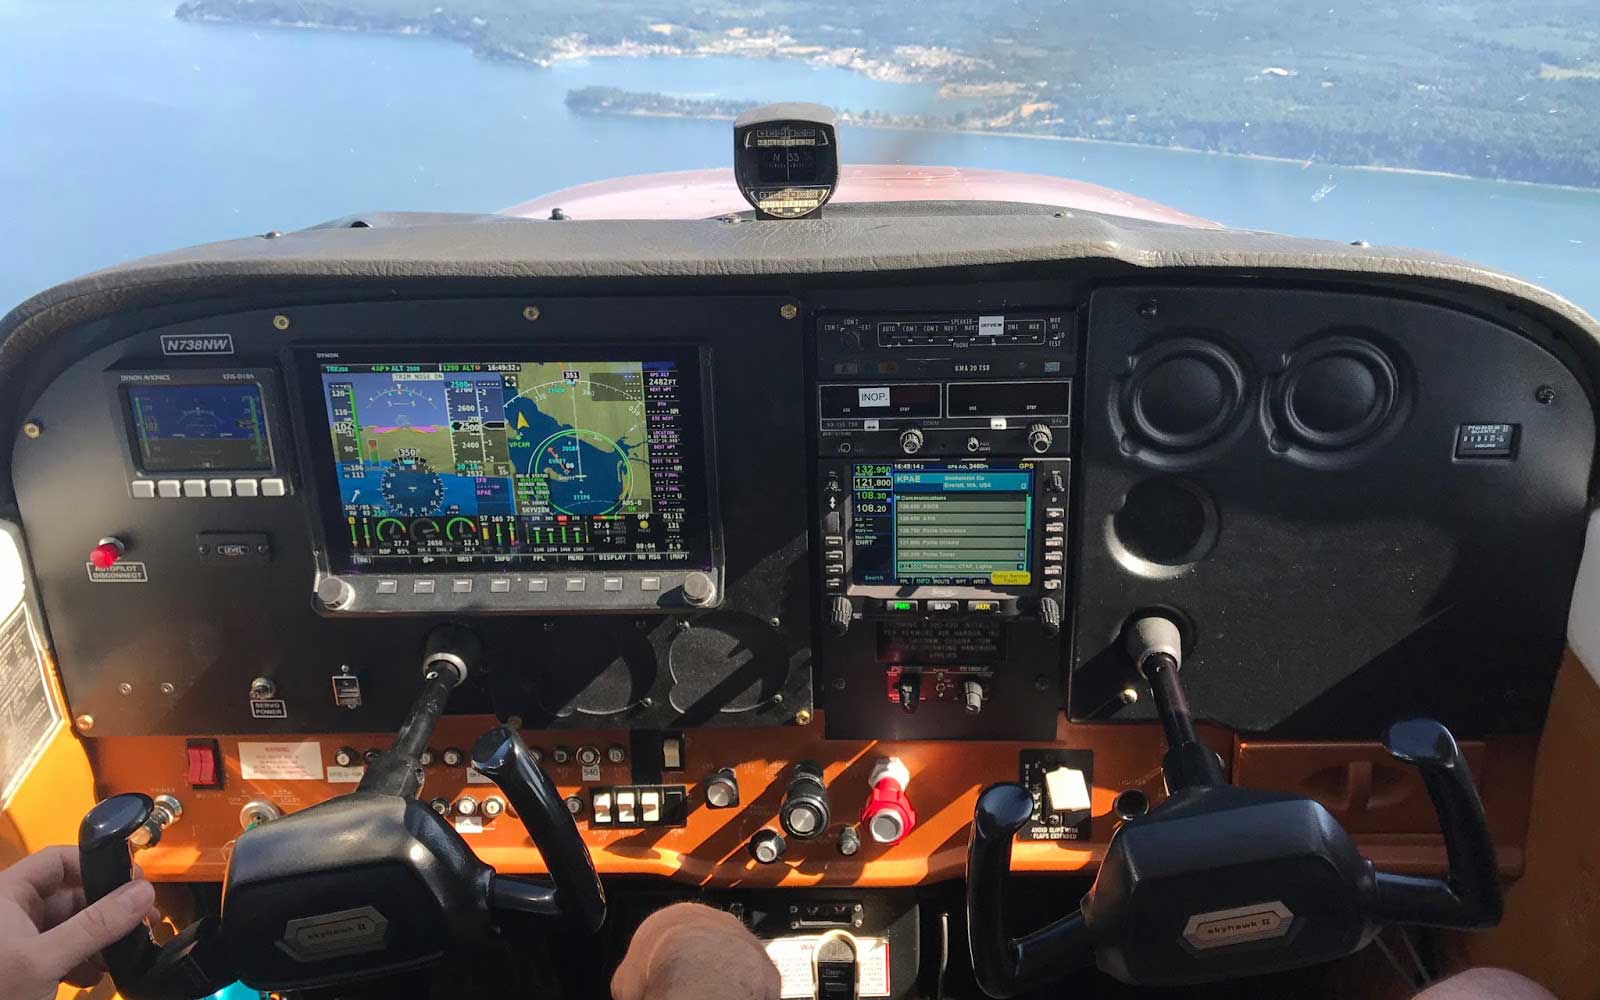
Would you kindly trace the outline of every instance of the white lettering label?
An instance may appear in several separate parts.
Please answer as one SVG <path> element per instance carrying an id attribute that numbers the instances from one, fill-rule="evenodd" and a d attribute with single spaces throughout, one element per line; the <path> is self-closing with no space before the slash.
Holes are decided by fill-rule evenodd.
<path id="1" fill-rule="evenodd" d="M 1002 314 L 995 316 L 979 316 L 979 336 L 999 336 L 1005 333 L 1005 318 Z"/>
<path id="2" fill-rule="evenodd" d="M 466 784 L 493 784 L 493 780 L 482 774 L 473 768 L 469 767 L 467 771 L 466 780 Z"/>
<path id="3" fill-rule="evenodd" d="M 358 783 L 365 774 L 365 766 L 347 766 L 329 765 L 326 770 L 326 780 L 330 783 Z"/>
<path id="4" fill-rule="evenodd" d="M 315 740 L 295 743 L 279 742 L 242 742 L 238 745 L 242 779 L 247 780 L 275 780 L 284 781 L 307 780 L 323 780 L 324 776 L 320 745 Z"/>
<path id="5" fill-rule="evenodd" d="M 864 387 L 858 389 L 859 405 L 863 407 L 887 407 L 891 405 L 890 388 L 886 387 Z"/>

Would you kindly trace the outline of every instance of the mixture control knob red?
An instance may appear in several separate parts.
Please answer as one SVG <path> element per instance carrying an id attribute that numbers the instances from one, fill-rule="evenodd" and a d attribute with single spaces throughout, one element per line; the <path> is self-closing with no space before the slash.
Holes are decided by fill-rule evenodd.
<path id="1" fill-rule="evenodd" d="M 897 843 L 910 833 L 916 823 L 916 815 L 905 790 L 909 782 L 909 771 L 898 757 L 879 759 L 874 765 L 869 777 L 870 794 L 861 814 L 860 822 L 875 843 L 890 845 Z"/>
<path id="2" fill-rule="evenodd" d="M 106 537 L 101 539 L 95 547 L 89 552 L 89 561 L 92 566 L 98 569 L 108 569 L 117 563 L 126 550 L 126 543 L 115 537 Z"/>

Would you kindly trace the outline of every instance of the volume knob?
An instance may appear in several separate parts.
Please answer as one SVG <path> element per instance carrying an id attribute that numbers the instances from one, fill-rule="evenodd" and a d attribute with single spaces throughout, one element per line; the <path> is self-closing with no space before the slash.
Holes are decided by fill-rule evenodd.
<path id="1" fill-rule="evenodd" d="M 910 455 L 915 454 L 921 450 L 925 440 L 923 432 L 918 428 L 912 427 L 902 432 L 899 438 L 899 444 L 905 454 Z"/>
<path id="2" fill-rule="evenodd" d="M 1053 434 L 1051 429 L 1047 424 L 1037 423 L 1029 426 L 1026 437 L 1029 447 L 1036 453 L 1043 453 L 1048 452 L 1053 442 Z"/>
<path id="3" fill-rule="evenodd" d="M 835 596 L 830 604 L 829 625 L 830 631 L 835 635 L 841 636 L 847 633 L 853 621 L 853 607 L 849 598 L 842 596 Z"/>
<path id="4" fill-rule="evenodd" d="M 685 601 L 693 606 L 702 607 L 710 605 L 716 597 L 717 590 L 715 581 L 709 574 L 694 570 L 686 575 L 682 585 L 682 589 Z"/>
<path id="5" fill-rule="evenodd" d="M 757 832 L 751 839 L 747 847 L 751 856 L 760 864 L 771 864 L 781 860 L 786 852 L 786 844 L 784 838 L 775 831 L 763 829 Z"/>

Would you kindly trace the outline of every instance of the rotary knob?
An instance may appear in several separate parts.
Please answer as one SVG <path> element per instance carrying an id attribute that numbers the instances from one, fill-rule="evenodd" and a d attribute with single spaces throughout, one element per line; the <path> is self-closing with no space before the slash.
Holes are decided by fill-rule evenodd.
<path id="1" fill-rule="evenodd" d="M 704 607 L 710 605 L 716 597 L 717 590 L 715 582 L 709 574 L 699 571 L 692 571 L 685 576 L 682 587 L 685 602 L 697 607 Z"/>
<path id="2" fill-rule="evenodd" d="M 749 854 L 760 864 L 771 864 L 781 860 L 786 852 L 786 843 L 782 835 L 775 831 L 764 829 L 757 832 L 751 839 L 748 845 Z"/>
<path id="3" fill-rule="evenodd" d="M 1032 451 L 1042 454 L 1048 452 L 1053 442 L 1053 432 L 1047 424 L 1037 423 L 1029 426 L 1026 436 L 1027 443 Z"/>
<path id="4" fill-rule="evenodd" d="M 853 620 L 853 607 L 849 598 L 842 596 L 836 596 L 831 600 L 829 615 L 829 627 L 832 634 L 842 636 L 848 632 Z"/>
<path id="5" fill-rule="evenodd" d="M 327 576 L 319 580 L 316 586 L 316 594 L 319 601 L 328 608 L 339 609 L 346 607 L 355 596 L 354 588 L 347 582 L 337 577 Z"/>
<path id="6" fill-rule="evenodd" d="M 902 432 L 899 438 L 900 447 L 905 454 L 910 455 L 918 453 L 923 447 L 925 440 L 923 432 L 918 428 L 912 427 Z"/>

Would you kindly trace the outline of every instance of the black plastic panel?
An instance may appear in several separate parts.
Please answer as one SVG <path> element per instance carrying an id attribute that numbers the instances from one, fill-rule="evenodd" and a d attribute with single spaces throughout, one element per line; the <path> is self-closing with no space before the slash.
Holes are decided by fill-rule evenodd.
<path id="1" fill-rule="evenodd" d="M 672 299 L 539 299 L 536 320 L 527 319 L 524 300 L 487 299 L 330 305 L 219 316 L 150 330 L 82 359 L 52 383 L 29 411 L 49 431 L 37 439 L 18 438 L 13 477 L 72 712 L 94 716 L 93 736 L 206 732 L 260 733 L 390 729 L 398 723 L 416 690 L 423 636 L 441 619 L 340 621 L 314 611 L 314 492 L 306 487 L 306 421 L 295 416 L 286 496 L 133 499 L 124 470 L 125 433 L 105 395 L 103 373 L 112 366 L 162 368 L 161 333 L 230 334 L 239 353 L 223 363 L 277 368 L 297 398 L 286 357 L 295 346 L 336 344 L 690 343 L 710 348 L 726 587 L 719 609 L 670 615 L 485 616 L 472 621 L 485 643 L 487 669 L 456 692 L 450 709 L 520 716 L 528 726 L 780 725 L 811 706 L 807 515 L 803 452 L 804 380 L 799 323 L 780 316 L 781 298 L 704 297 Z M 105 535 L 127 542 L 126 560 L 144 562 L 149 583 L 92 583 L 85 565 L 88 552 Z M 199 551 L 196 537 L 212 532 L 265 535 L 269 556 L 225 561 Z M 360 676 L 364 703 L 354 711 L 334 706 L 329 678 L 348 664 Z M 253 715 L 248 687 L 257 676 L 271 680 L 284 710 L 271 719 Z"/>
<path id="2" fill-rule="evenodd" d="M 1416 713 L 1438 717 L 1464 736 L 1538 728 L 1559 658 L 1582 537 L 1594 434 L 1592 405 L 1569 371 L 1546 350 L 1492 322 L 1439 306 L 1370 295 L 1254 288 L 1105 288 L 1092 297 L 1086 351 L 1086 405 L 1077 477 L 1077 585 L 1070 712 L 1077 719 L 1152 718 L 1149 697 L 1127 706 L 1116 695 L 1131 679 L 1119 633 L 1135 610 L 1164 607 L 1176 612 L 1186 631 L 1185 687 L 1195 713 L 1245 731 L 1287 736 L 1376 737 L 1386 724 Z M 1178 339 L 1222 352 L 1212 371 L 1236 365 L 1245 383 L 1237 417 L 1203 365 L 1151 371 L 1176 356 L 1163 346 Z M 1462 425 L 1513 424 L 1512 454 L 1456 457 Z M 1167 422 L 1175 440 L 1154 440 L 1128 415 L 1139 411 Z M 1217 431 L 1183 440 L 1181 432 L 1210 423 Z"/>

